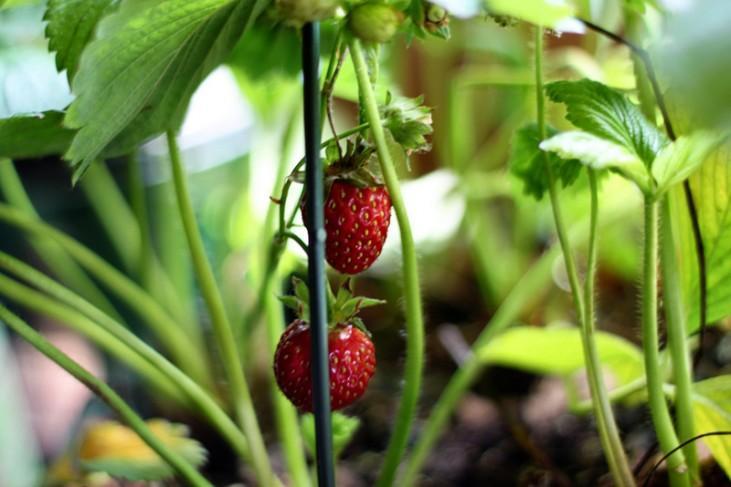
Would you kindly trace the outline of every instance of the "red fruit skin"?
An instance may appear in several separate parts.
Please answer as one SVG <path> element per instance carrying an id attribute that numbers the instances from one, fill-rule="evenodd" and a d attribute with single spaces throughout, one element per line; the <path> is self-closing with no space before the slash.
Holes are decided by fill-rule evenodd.
<path id="1" fill-rule="evenodd" d="M 326 257 L 329 264 L 338 271 L 345 274 L 357 274 L 369 268 L 381 253 L 387 235 L 391 217 L 391 199 L 384 185 L 360 188 L 344 180 L 336 180 L 332 185 L 325 203 Z"/>
<path id="2" fill-rule="evenodd" d="M 375 349 L 371 340 L 363 331 L 351 324 L 339 324 L 330 330 L 328 336 L 331 410 L 336 410 L 346 407 L 362 396 L 376 368 Z M 295 320 L 285 330 L 276 349 L 274 360 L 274 373 L 278 386 L 287 398 L 302 412 L 312 412 L 311 347 L 311 334 L 309 324 L 302 320 Z"/>

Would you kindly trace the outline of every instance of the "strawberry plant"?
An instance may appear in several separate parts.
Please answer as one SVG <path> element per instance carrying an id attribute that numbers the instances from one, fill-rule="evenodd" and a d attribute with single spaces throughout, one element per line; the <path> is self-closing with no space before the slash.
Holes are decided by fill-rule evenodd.
<path id="1" fill-rule="evenodd" d="M 725 81 L 731 9 L 723 0 L 559 0 L 0 0 L 0 320 L 11 333 L 0 332 L 0 382 L 0 486 L 183 482 L 188 485 L 335 486 L 354 478 L 357 485 L 727 485 L 731 475 L 731 386 L 728 326 L 731 308 L 728 90 Z M 86 393 L 64 382 L 67 375 L 86 387 Z"/>

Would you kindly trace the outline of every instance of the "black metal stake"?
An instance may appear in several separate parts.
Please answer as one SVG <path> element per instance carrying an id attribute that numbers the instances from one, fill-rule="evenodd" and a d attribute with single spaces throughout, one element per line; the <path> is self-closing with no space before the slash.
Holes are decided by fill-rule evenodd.
<path id="1" fill-rule="evenodd" d="M 316 458 L 318 481 L 318 487 L 334 487 L 334 470 L 331 423 L 327 331 L 327 312 L 326 308 L 324 252 L 325 232 L 323 226 L 323 177 L 320 156 L 320 128 L 319 47 L 319 23 L 313 22 L 304 25 L 302 29 L 303 42 L 302 59 L 304 82 L 304 112 L 306 175 L 305 183 L 308 241 L 308 283 L 310 294 L 310 321 L 312 341 L 312 364 L 313 406 L 315 418 Z"/>

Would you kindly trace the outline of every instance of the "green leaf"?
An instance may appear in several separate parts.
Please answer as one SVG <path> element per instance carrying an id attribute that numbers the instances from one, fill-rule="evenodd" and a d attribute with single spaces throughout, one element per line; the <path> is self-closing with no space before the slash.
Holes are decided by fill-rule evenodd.
<path id="1" fill-rule="evenodd" d="M 700 131 L 687 136 L 682 136 L 661 150 L 652 166 L 652 173 L 657 183 L 657 196 L 661 195 L 672 186 L 683 181 L 696 171 L 699 167 L 718 146 L 725 139 L 714 132 Z"/>
<path id="2" fill-rule="evenodd" d="M 702 381 L 694 384 L 693 405 L 693 415 L 697 434 L 719 431 L 731 431 L 731 375 L 724 375 Z M 702 440 L 708 447 L 719 465 L 723 468 L 727 475 L 731 480 L 731 436 L 710 436 Z"/>
<path id="3" fill-rule="evenodd" d="M 516 132 L 512 145 L 512 149 L 509 164 L 511 172 L 523 182 L 525 193 L 540 200 L 548 189 L 548 175 L 546 171 L 546 162 L 550 163 L 555 174 L 559 177 L 564 187 L 571 185 L 577 178 L 581 169 L 581 163 L 576 160 L 563 160 L 555 154 L 543 152 L 539 147 L 541 141 L 536 124 L 529 124 Z M 547 127 L 548 136 L 553 136 L 558 133 L 555 129 Z"/>
<path id="4" fill-rule="evenodd" d="M 247 27 L 259 13 L 265 0 L 126 0 L 116 12 L 103 19 L 98 28 L 97 37 L 85 50 L 72 87 L 77 96 L 66 114 L 65 125 L 79 130 L 65 156 L 75 169 L 74 180 L 78 180 L 90 163 L 112 142 L 112 152 L 134 146 L 145 139 L 169 129 L 177 129 L 181 124 L 192 94 L 205 77 L 224 60 Z"/>
<path id="5" fill-rule="evenodd" d="M 568 376 L 584 368 L 583 350 L 579 328 L 556 327 L 544 328 L 520 326 L 509 329 L 475 352 L 483 363 L 517 368 L 535 373 Z M 643 356 L 638 347 L 618 336 L 602 332 L 595 335 L 601 363 L 611 370 L 620 385 L 628 383 L 644 374 Z"/>
<path id="6" fill-rule="evenodd" d="M 422 97 L 412 99 L 401 97 L 397 97 L 382 109 L 382 116 L 385 120 L 384 126 L 389 130 L 395 141 L 405 149 L 407 153 L 428 151 L 432 148 L 425 136 L 433 133 L 432 124 L 431 109 L 424 106 Z"/>
<path id="7" fill-rule="evenodd" d="M 635 153 L 649 168 L 664 143 L 664 138 L 657 128 L 645 119 L 638 107 L 618 92 L 598 82 L 585 79 L 578 81 L 558 81 L 546 85 L 546 93 L 552 101 L 565 104 L 567 109 L 566 118 L 580 129 L 620 145 Z"/>
<path id="8" fill-rule="evenodd" d="M 544 151 L 556 153 L 563 159 L 575 159 L 592 168 L 599 170 L 622 166 L 643 165 L 637 156 L 618 144 L 582 131 L 571 131 L 560 133 L 540 143 L 539 148 Z"/>
<path id="9" fill-rule="evenodd" d="M 727 142 L 712 152 L 703 162 L 699 170 L 692 175 L 689 180 L 696 208 L 705 251 L 707 275 L 707 322 L 711 324 L 731 315 L 731 261 L 728 257 L 731 253 L 731 143 Z M 684 294 L 688 316 L 687 324 L 689 333 L 697 332 L 699 324 L 699 278 L 697 269 L 695 247 L 686 204 L 682 188 L 670 192 L 672 205 L 673 216 L 679 227 L 679 264 L 684 281 Z"/>
<path id="10" fill-rule="evenodd" d="M 35 158 L 53 155 L 61 154 L 67 150 L 74 135 L 73 131 L 62 127 L 64 113 L 56 111 L 38 113 L 15 116 L 5 119 L 0 119 L 0 156 L 12 159 Z"/>
<path id="11" fill-rule="evenodd" d="M 490 12 L 510 16 L 538 25 L 554 28 L 560 27 L 561 23 L 572 19 L 575 14 L 575 9 L 570 2 L 562 0 L 486 0 L 487 7 Z"/>
<path id="12" fill-rule="evenodd" d="M 48 22 L 45 33 L 49 42 L 48 46 L 49 51 L 56 52 L 56 66 L 59 71 L 66 70 L 69 81 L 71 81 L 78 67 L 79 59 L 83 50 L 92 38 L 96 26 L 103 16 L 116 4 L 118 0 L 49 0 L 44 18 Z"/>
<path id="13" fill-rule="evenodd" d="M 333 445 L 334 455 L 337 457 L 350 442 L 360 425 L 360 420 L 356 417 L 350 417 L 338 412 L 333 412 L 331 417 L 332 421 Z M 303 440 L 308 451 L 314 456 L 316 449 L 315 436 L 314 415 L 310 413 L 302 415 L 301 422 L 302 434 Z"/>

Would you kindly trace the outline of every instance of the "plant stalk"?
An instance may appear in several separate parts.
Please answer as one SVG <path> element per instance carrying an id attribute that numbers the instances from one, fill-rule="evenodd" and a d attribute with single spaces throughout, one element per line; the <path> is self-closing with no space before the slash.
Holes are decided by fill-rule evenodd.
<path id="1" fill-rule="evenodd" d="M 68 235 L 37 219 L 11 207 L 0 203 L 0 220 L 33 235 L 55 241 L 86 270 L 104 284 L 135 311 L 149 326 L 156 336 L 174 358 L 177 363 L 198 382 L 205 385 L 212 384 L 209 372 L 198 348 L 158 303 L 135 283 L 92 251 Z"/>
<path id="2" fill-rule="evenodd" d="M 230 388 L 231 397 L 236 417 L 248 440 L 254 470 L 261 485 L 274 485 L 275 477 L 271 467 L 265 445 L 258 423 L 238 352 L 234 334 L 225 311 L 225 307 L 211 268 L 206 256 L 202 238 L 199 232 L 187 186 L 186 176 L 174 132 L 168 130 L 166 134 L 170 155 L 173 179 L 178 206 L 194 268 L 210 317 L 214 333 Z"/>
<path id="3" fill-rule="evenodd" d="M 684 441 L 694 437 L 696 433 L 694 425 L 692 398 L 692 370 L 689 350 L 687 339 L 686 313 L 684 308 L 681 292 L 681 281 L 678 271 L 672 213 L 671 215 L 669 196 L 666 196 L 662 203 L 662 221 L 661 264 L 663 283 L 663 290 L 668 346 L 672 361 L 672 376 L 676 387 L 675 402 L 676 424 L 679 440 Z M 682 450 L 686 460 L 691 478 L 695 480 L 700 479 L 700 475 L 697 448 L 694 442 L 690 442 Z"/>
<path id="4" fill-rule="evenodd" d="M 403 273 L 406 314 L 407 347 L 404 377 L 404 387 L 401 402 L 377 486 L 391 486 L 396 476 L 396 471 L 406 447 L 416 411 L 419 396 L 424 357 L 424 337 L 421 296 L 420 292 L 416 251 L 407 212 L 401 193 L 397 176 L 386 140 L 375 95 L 369 77 L 360 42 L 352 37 L 349 42 L 351 54 L 364 104 L 366 120 L 371 123 L 371 131 L 377 150 L 382 171 L 400 229 L 403 261 Z"/>
<path id="5" fill-rule="evenodd" d="M 35 269 L 5 253 L 0 252 L 0 268 L 26 281 L 47 294 L 80 313 L 93 322 L 96 328 L 105 330 L 149 363 L 172 384 L 186 396 L 219 432 L 242 458 L 250 458 L 246 439 L 234 423 L 211 396 L 199 385 L 153 348 L 139 338 L 120 323 L 81 297 Z M 36 307 L 37 311 L 51 315 L 48 305 L 44 308 Z M 58 319 L 64 319 L 64 315 L 58 315 Z"/>
<path id="6" fill-rule="evenodd" d="M 600 438 L 612 477 L 618 486 L 631 486 L 636 485 L 623 448 L 601 373 L 601 366 L 594 337 L 594 289 L 593 276 L 596 258 L 596 231 L 598 215 L 598 200 L 596 184 L 596 176 L 591 170 L 589 175 L 592 193 L 592 205 L 589 258 L 589 267 L 584 295 L 582 294 L 575 262 L 571 249 L 558 195 L 558 183 L 551 167 L 544 153 L 549 181 L 549 192 L 555 224 L 578 317 L 581 322 L 582 342 L 588 379 Z M 541 140 L 546 139 L 545 114 L 545 101 L 543 91 L 542 59 L 543 55 L 543 29 L 537 26 L 535 44 L 535 62 L 537 117 L 538 132 Z"/>
<path id="7" fill-rule="evenodd" d="M 663 452 L 669 452 L 679 444 L 663 390 L 663 376 L 660 364 L 659 351 L 657 308 L 658 285 L 657 280 L 658 250 L 658 203 L 649 196 L 645 196 L 644 221 L 645 232 L 642 295 L 642 332 L 649 407 L 660 446 Z M 687 487 L 691 485 L 683 452 L 679 450 L 671 455 L 668 460 L 670 482 L 673 487 Z"/>
<path id="8" fill-rule="evenodd" d="M 104 382 L 96 377 L 49 342 L 25 322 L 12 313 L 0 304 L 0 319 L 16 332 L 31 345 L 65 370 L 83 384 L 92 392 L 108 404 L 140 437 L 151 448 L 181 476 L 187 484 L 196 487 L 214 487 L 190 463 L 160 440 L 148 427 L 143 419 L 113 390 Z"/>

